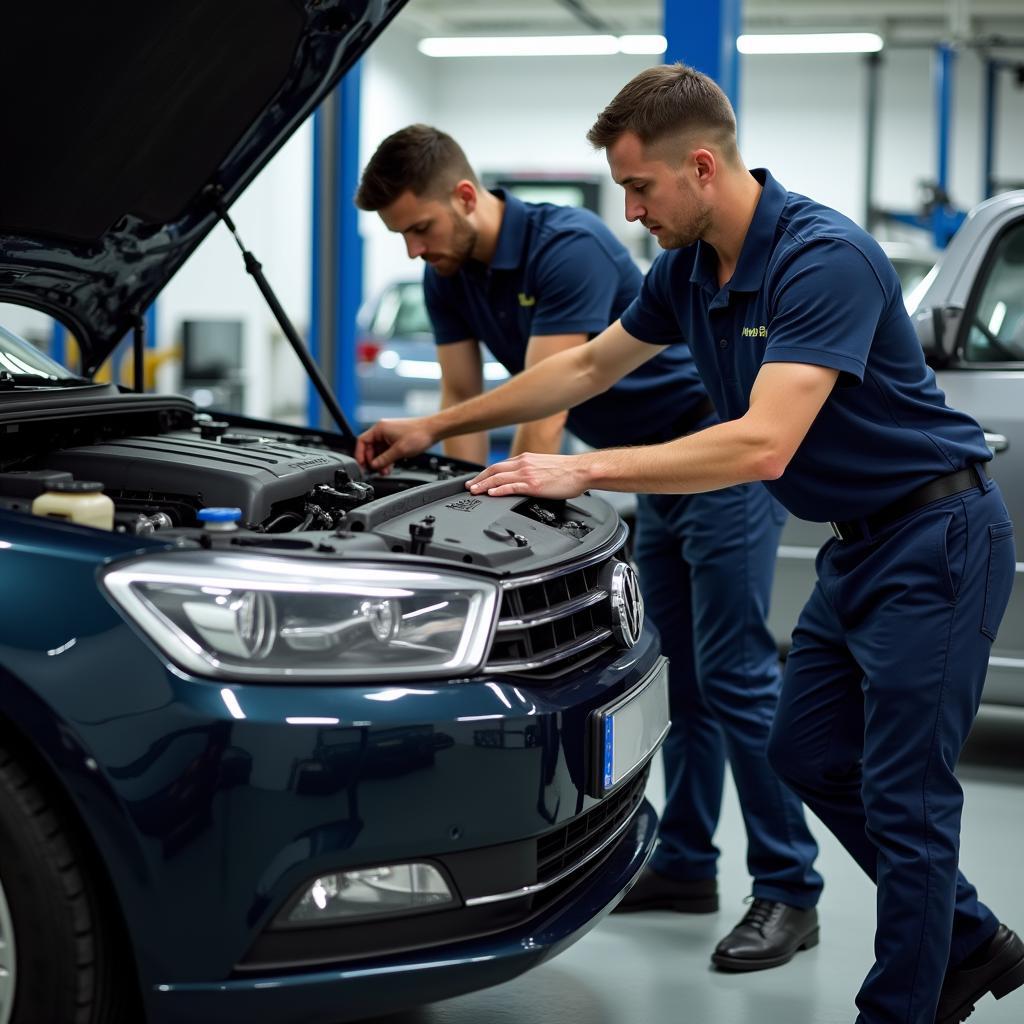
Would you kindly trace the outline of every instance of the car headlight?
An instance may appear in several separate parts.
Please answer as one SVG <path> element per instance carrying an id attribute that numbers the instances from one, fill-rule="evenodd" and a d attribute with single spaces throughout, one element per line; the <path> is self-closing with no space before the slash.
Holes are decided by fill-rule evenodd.
<path id="1" fill-rule="evenodd" d="M 216 554 L 142 559 L 110 570 L 103 579 L 113 599 L 168 658 L 194 674 L 224 678 L 305 681 L 365 680 L 395 677 L 406 679 L 470 674 L 480 668 L 487 653 L 498 603 L 498 586 L 491 581 L 439 570 L 267 557 Z"/>

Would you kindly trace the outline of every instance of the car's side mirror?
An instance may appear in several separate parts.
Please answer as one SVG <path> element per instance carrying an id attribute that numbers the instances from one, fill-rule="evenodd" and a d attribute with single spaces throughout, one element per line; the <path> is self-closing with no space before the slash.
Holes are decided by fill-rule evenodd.
<path id="1" fill-rule="evenodd" d="M 964 313 L 963 306 L 950 305 L 917 309 L 913 321 L 928 364 L 934 368 L 941 369 L 951 364 L 958 357 L 957 344 Z"/>

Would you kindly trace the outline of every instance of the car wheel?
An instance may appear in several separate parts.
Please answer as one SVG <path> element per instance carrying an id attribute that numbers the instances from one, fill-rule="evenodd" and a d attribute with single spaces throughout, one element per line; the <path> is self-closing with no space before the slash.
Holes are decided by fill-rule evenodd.
<path id="1" fill-rule="evenodd" d="M 89 860 L 69 823 L 23 763 L 0 744 L 0 1024 L 115 1024 L 128 1021 L 129 1003 L 135 990 L 134 977 L 128 977 L 118 986 L 113 975 L 114 930 L 100 905 L 99 890 L 87 865 Z"/>

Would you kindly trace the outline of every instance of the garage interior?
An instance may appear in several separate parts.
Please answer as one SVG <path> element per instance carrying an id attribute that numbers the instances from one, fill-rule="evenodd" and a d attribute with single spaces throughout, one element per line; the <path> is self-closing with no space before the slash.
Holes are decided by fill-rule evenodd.
<path id="1" fill-rule="evenodd" d="M 874 234 L 905 279 L 905 298 L 918 294 L 970 210 L 988 198 L 1024 188 L 1024 2 L 1015 0 L 609 0 L 412 0 L 232 207 L 231 215 L 351 420 L 365 428 L 381 417 L 421 415 L 438 409 L 440 376 L 420 291 L 421 267 L 374 213 L 358 212 L 350 202 L 366 160 L 385 136 L 410 123 L 434 124 L 461 141 L 486 186 L 503 187 L 527 200 L 589 206 L 603 219 L 645 271 L 659 252 L 652 237 L 622 216 L 622 191 L 609 178 L 606 160 L 583 137 L 595 116 L 625 81 L 650 64 L 684 60 L 718 80 L 736 107 L 741 151 L 748 167 L 767 167 L 785 187 L 834 207 Z M 874 888 L 831 834 L 809 813 L 825 887 L 820 906 L 821 942 L 778 969 L 729 974 L 712 970 L 707 954 L 742 914 L 749 891 L 745 833 L 734 786 L 728 778 L 718 833 L 720 911 L 700 916 L 662 911 L 604 917 L 579 943 L 511 982 L 372 1021 L 389 1024 L 851 1024 L 853 996 L 873 961 Z M 145 314 L 144 382 L 147 391 L 186 394 L 199 408 L 329 430 L 330 419 L 281 330 L 247 276 L 230 233 L 220 226 L 196 250 Z M 1024 837 L 1024 635 L 1013 637 L 1010 604 L 986 697 L 958 769 L 965 795 L 960 864 L 1005 923 L 1024 931 L 1024 889 L 1019 876 Z M 611 48 L 586 55 L 444 55 L 444 47 L 489 38 L 574 37 L 612 39 Z M 67 327 L 34 309 L 2 305 L 5 325 L 68 366 L 79 356 Z M 995 474 L 1021 471 L 1011 496 L 1024 495 L 1024 432 L 1012 392 L 997 424 L 982 423 L 996 453 Z M 871 37 L 848 53 L 806 48 L 774 53 L 765 39 L 849 33 Z M 1024 995 L 984 1002 L 971 1018 L 982 1024 L 1020 1024 Z M 96 377 L 128 386 L 139 373 L 127 339 Z M 805 570 L 821 535 L 801 535 L 789 524 L 779 554 Z M 1024 386 L 1024 350 L 986 369 Z M 660 814 L 665 798 L 665 775 L 656 756 L 646 795 Z M 507 456 L 510 434 L 493 433 L 490 458 Z M 497 361 L 482 365 L 489 384 L 509 376 Z M 782 631 L 790 608 L 778 605 L 771 623 Z"/>

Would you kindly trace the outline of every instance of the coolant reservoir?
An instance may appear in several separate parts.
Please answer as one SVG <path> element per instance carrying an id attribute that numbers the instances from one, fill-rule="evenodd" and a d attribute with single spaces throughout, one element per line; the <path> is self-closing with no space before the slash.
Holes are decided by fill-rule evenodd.
<path id="1" fill-rule="evenodd" d="M 51 488 L 39 495 L 33 500 L 31 508 L 33 514 L 57 518 L 101 529 L 112 530 L 114 519 L 114 502 L 102 492 L 103 483 L 91 481 L 68 480 L 54 483 Z"/>

